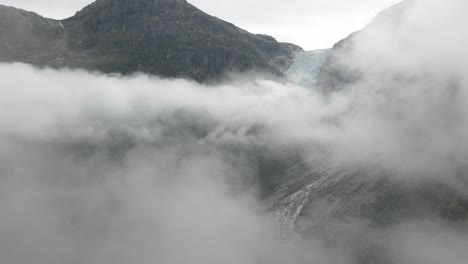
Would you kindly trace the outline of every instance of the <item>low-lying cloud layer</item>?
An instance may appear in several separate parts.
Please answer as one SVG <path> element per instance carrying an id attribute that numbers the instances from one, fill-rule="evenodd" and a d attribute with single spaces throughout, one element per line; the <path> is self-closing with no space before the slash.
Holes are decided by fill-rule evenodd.
<path id="1" fill-rule="evenodd" d="M 303 251 L 275 239 L 274 226 L 264 215 L 263 210 L 254 200 L 254 188 L 247 188 L 255 173 L 247 160 L 233 149 L 241 145 L 250 145 L 256 135 L 249 136 L 251 124 L 270 111 L 276 100 L 288 95 L 273 83 L 268 83 L 274 90 L 268 90 L 260 85 L 252 87 L 252 91 L 243 91 L 231 86 L 211 88 L 184 81 L 165 81 L 143 76 L 128 78 L 111 77 L 80 72 L 45 70 L 37 70 L 25 65 L 1 65 L 1 71 L 4 75 L 1 92 L 0 143 L 1 196 L 0 207 L 3 216 L 0 225 L 0 254 L 3 261 L 11 263 L 270 263 L 286 263 L 289 253 L 296 252 L 295 263 L 321 257 L 300 255 Z M 262 110 L 248 110 L 251 106 Z"/>
<path id="2" fill-rule="evenodd" d="M 256 163 L 259 155 L 272 155 L 277 159 L 295 159 L 296 155 L 306 161 L 318 155 L 338 163 L 361 165 L 365 162 L 403 170 L 410 159 L 416 164 L 411 170 L 413 177 L 427 177 L 423 172 L 439 169 L 445 174 L 436 175 L 441 181 L 454 180 L 452 162 L 460 166 L 466 151 L 454 143 L 460 138 L 448 138 L 437 144 L 419 145 L 424 151 L 417 157 L 410 144 L 421 135 L 415 137 L 411 128 L 420 125 L 393 118 L 391 109 L 381 109 L 383 97 L 361 94 L 345 93 L 327 97 L 299 87 L 261 80 L 208 87 L 182 80 L 163 80 L 142 75 L 131 77 L 107 76 L 74 71 L 38 70 L 26 65 L 0 65 L 4 77 L 1 82 L 0 146 L 1 194 L 0 209 L 4 217 L 0 223 L 2 260 L 12 263 L 126 263 L 130 262 L 187 263 L 320 263 L 352 261 L 346 250 L 332 250 L 314 239 L 281 238 L 276 226 L 258 198 L 263 183 Z M 437 160 L 443 154 L 453 155 L 454 160 Z M 416 163 L 420 158 L 429 161 L 424 168 Z M 441 129 L 438 123 L 432 123 L 432 129 L 437 132 Z M 420 107 L 432 108 L 420 100 Z M 404 144 L 400 144 L 396 135 L 403 139 Z"/>

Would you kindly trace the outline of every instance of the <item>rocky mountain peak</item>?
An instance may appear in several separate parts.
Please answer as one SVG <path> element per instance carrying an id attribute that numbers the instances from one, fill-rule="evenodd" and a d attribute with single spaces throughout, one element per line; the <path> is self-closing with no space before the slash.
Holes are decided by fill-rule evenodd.
<path id="1" fill-rule="evenodd" d="M 133 14 L 135 13 L 140 14 L 148 14 L 155 13 L 161 9 L 175 9 L 190 5 L 186 0 L 99 0 L 92 3 L 80 11 L 75 15 L 76 18 L 80 18 L 86 16 L 91 16 L 102 15 L 110 17 L 120 17 Z"/>

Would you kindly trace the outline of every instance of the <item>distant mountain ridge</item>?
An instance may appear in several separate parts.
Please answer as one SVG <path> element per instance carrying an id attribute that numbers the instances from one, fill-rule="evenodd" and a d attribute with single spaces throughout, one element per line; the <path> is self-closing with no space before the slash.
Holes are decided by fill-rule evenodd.
<path id="1" fill-rule="evenodd" d="M 159 75 L 165 77 L 181 77 L 204 81 L 221 78 L 226 72 L 243 72 L 253 70 L 281 76 L 292 63 L 296 52 L 302 52 L 302 48 L 293 44 L 279 42 L 269 36 L 252 34 L 231 24 L 203 12 L 184 0 L 98 0 L 83 9 L 70 18 L 59 20 L 44 18 L 34 13 L 10 7 L 0 5 L 0 61 L 9 62 L 17 61 L 43 66 L 81 68 L 109 73 L 113 72 L 125 74 L 140 72 Z"/>

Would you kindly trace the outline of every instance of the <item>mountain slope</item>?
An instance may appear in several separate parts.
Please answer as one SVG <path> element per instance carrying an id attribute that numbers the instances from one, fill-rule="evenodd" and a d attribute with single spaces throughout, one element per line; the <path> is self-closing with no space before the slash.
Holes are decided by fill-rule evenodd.
<path id="1" fill-rule="evenodd" d="M 342 114 L 344 122 L 338 121 L 332 125 L 346 132 L 346 140 L 351 133 L 359 134 L 358 140 L 352 143 L 351 155 L 347 155 L 348 148 L 334 150 L 340 156 L 344 154 L 346 158 L 326 168 L 319 162 L 305 165 L 299 162 L 287 172 L 271 197 L 270 203 L 275 215 L 286 228 L 296 230 L 303 236 L 324 237 L 327 245 L 356 253 L 355 263 L 412 263 L 416 261 L 401 261 L 391 249 L 394 235 L 412 239 L 417 233 L 398 234 L 398 230 L 436 223 L 442 229 L 462 233 L 465 239 L 468 220 L 468 174 L 463 137 L 466 133 L 466 122 L 467 68 L 468 54 L 466 50 L 468 31 L 462 29 L 466 9 L 468 5 L 466 1 L 411 1 L 401 3 L 381 13 L 367 27 L 336 44 L 321 71 L 319 78 L 320 88 L 328 93 L 338 91 L 327 96 L 331 102 L 345 98 L 352 101 L 351 107 L 345 109 Z M 359 156 L 371 150 L 371 154 L 352 165 L 353 155 Z M 339 137 L 333 137 L 333 141 L 339 142 Z M 419 243 L 417 247 L 424 247 L 424 243 Z M 360 139 L 368 144 L 359 144 Z"/>
<path id="2" fill-rule="evenodd" d="M 388 35 L 393 36 L 397 39 L 397 34 L 401 33 L 402 26 L 406 15 L 411 9 L 414 2 L 406 0 L 391 7 L 378 14 L 376 18 L 373 19 L 369 25 L 360 31 L 353 33 L 346 38 L 338 42 L 333 46 L 332 51 L 323 66 L 318 77 L 318 85 L 324 90 L 332 92 L 341 90 L 345 86 L 356 82 L 362 79 L 362 74 L 366 69 L 361 69 L 359 63 L 360 59 L 356 57 L 356 43 L 361 42 L 367 42 L 368 46 L 364 52 L 371 52 L 375 47 L 379 45 L 383 46 L 389 43 L 379 43 L 381 35 L 375 33 L 374 31 L 381 31 L 383 35 Z M 367 54 L 360 54 L 359 57 L 364 58 L 372 56 Z M 373 35 L 370 39 L 365 35 Z M 379 61 L 376 63 L 381 63 L 384 61 Z M 378 55 L 373 54 L 375 58 Z"/>
<path id="3" fill-rule="evenodd" d="M 39 64 L 41 64 L 48 60 L 56 57 L 64 48 L 65 31 L 59 21 L 44 18 L 34 13 L 10 7 L 0 6 L 0 60 L 8 62 L 15 61 L 29 62 Z M 51 56 L 51 58 L 46 57 Z"/>
<path id="4" fill-rule="evenodd" d="M 72 17 L 61 21 L 43 18 L 35 14 L 8 7 L 0 7 L 0 41 L 3 49 L 0 57 L 1 61 L 18 61 L 41 65 L 48 65 L 58 67 L 75 67 L 106 72 L 116 72 L 126 74 L 138 71 L 168 77 L 185 77 L 201 81 L 219 78 L 228 71 L 240 72 L 255 70 L 277 75 L 281 75 L 291 65 L 295 52 L 303 50 L 299 47 L 291 44 L 277 42 L 273 37 L 252 34 L 231 24 L 206 14 L 184 0 L 99 0 L 84 8 Z M 17 42 L 19 45 L 10 45 Z"/>

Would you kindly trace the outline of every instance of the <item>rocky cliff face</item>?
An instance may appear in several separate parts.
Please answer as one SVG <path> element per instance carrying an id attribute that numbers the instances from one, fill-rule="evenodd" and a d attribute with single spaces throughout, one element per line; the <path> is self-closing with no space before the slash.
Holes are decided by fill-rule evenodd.
<path id="1" fill-rule="evenodd" d="M 184 77 L 202 81 L 220 78 L 225 73 L 230 71 L 239 72 L 255 70 L 277 75 L 281 75 L 291 65 L 295 53 L 303 49 L 295 45 L 277 42 L 273 37 L 252 34 L 233 25 L 204 13 L 184 0 L 99 0 L 80 11 L 73 17 L 60 21 L 44 18 L 36 14 L 4 6 L 0 6 L 0 44 L 2 48 L 0 61 L 17 61 L 47 66 L 81 68 L 106 72 L 114 72 L 126 74 L 134 72 L 142 72 L 169 77 Z"/>

